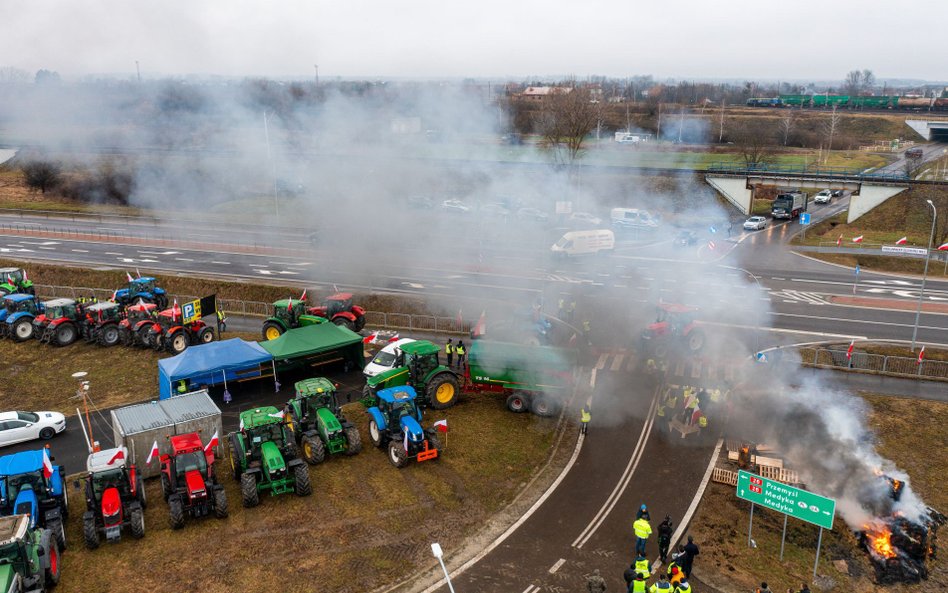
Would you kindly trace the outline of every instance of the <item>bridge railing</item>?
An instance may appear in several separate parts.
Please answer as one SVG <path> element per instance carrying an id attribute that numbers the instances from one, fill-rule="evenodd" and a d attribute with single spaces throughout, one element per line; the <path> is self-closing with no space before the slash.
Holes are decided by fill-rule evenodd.
<path id="1" fill-rule="evenodd" d="M 908 176 L 902 172 L 868 172 L 863 170 L 839 167 L 773 164 L 752 164 L 729 162 L 711 162 L 706 169 L 706 173 L 746 174 L 770 174 L 774 175 L 785 174 L 800 176 L 813 176 L 846 179 L 859 179 L 892 181 L 909 180 Z"/>
<path id="2" fill-rule="evenodd" d="M 919 365 L 917 358 L 855 352 L 848 356 L 846 349 L 818 348 L 804 348 L 799 351 L 804 364 L 821 368 L 832 368 L 842 370 L 856 370 L 891 375 L 935 379 L 948 379 L 948 362 L 933 360 L 925 360 Z"/>

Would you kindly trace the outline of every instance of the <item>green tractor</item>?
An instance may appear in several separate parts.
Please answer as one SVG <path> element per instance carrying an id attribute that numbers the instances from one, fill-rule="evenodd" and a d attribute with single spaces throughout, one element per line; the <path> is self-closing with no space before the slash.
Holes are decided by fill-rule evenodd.
<path id="1" fill-rule="evenodd" d="M 60 580 L 60 549 L 55 536 L 49 530 L 40 528 L 30 529 L 30 516 L 20 515 L 0 517 L 0 591 L 8 592 L 50 592 Z"/>
<path id="2" fill-rule="evenodd" d="M 26 270 L 20 268 L 10 267 L 0 268 L 0 297 L 10 294 L 22 293 L 25 294 L 35 295 L 35 289 L 33 283 L 28 277 Z"/>
<path id="3" fill-rule="evenodd" d="M 264 340 L 271 340 L 279 337 L 288 330 L 311 325 L 325 323 L 327 319 L 309 312 L 305 300 L 299 299 L 295 300 L 291 298 L 277 301 L 273 303 L 274 315 L 270 317 L 263 323 L 262 336 Z"/>
<path id="4" fill-rule="evenodd" d="M 437 409 L 443 409 L 456 405 L 460 392 L 460 383 L 457 375 L 448 367 L 440 364 L 439 355 L 441 348 L 429 341 L 420 340 L 400 346 L 404 359 L 404 364 L 368 378 L 363 393 L 365 398 L 375 398 L 378 390 L 405 385 L 412 386 L 418 394 L 422 404 Z"/>
<path id="5" fill-rule="evenodd" d="M 234 479 L 240 483 L 243 506 L 249 508 L 259 504 L 259 491 L 269 491 L 272 496 L 294 491 L 298 496 L 309 496 L 312 491 L 307 465 L 298 456 L 296 444 L 293 436 L 286 426 L 283 413 L 273 406 L 268 406 L 245 411 L 240 414 L 240 430 L 229 435 L 230 460 Z"/>
<path id="6" fill-rule="evenodd" d="M 344 453 L 347 457 L 361 452 L 362 446 L 359 429 L 345 419 L 337 402 L 335 385 L 326 378 L 309 378 L 295 384 L 296 397 L 288 402 L 284 411 L 287 424 L 290 426 L 301 449 L 302 456 L 309 464 L 314 465 L 324 461 L 327 453 L 332 454 Z"/>

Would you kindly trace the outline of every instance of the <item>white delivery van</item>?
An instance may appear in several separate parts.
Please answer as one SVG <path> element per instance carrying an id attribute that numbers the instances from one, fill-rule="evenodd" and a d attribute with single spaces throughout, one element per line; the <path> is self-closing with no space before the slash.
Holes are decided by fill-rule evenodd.
<path id="1" fill-rule="evenodd" d="M 564 234 L 555 244 L 551 246 L 551 250 L 554 255 L 566 257 L 582 255 L 592 255 L 613 250 L 615 245 L 615 237 L 613 231 L 602 229 L 600 230 L 593 230 L 571 231 Z"/>
<path id="2" fill-rule="evenodd" d="M 363 370 L 364 375 L 367 379 L 380 373 L 404 364 L 404 362 L 401 350 L 401 346 L 415 341 L 414 339 L 404 338 L 388 344 L 378 352 L 371 362 L 368 363 Z"/>

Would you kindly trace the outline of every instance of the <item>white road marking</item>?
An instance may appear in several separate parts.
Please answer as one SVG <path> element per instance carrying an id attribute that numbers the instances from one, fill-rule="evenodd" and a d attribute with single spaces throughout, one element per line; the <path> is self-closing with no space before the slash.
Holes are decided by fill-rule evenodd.
<path id="1" fill-rule="evenodd" d="M 209 263 L 213 264 L 224 265 L 231 265 L 231 262 L 219 261 L 212 261 Z"/>
<path id="2" fill-rule="evenodd" d="M 61 243 L 54 241 L 37 242 L 31 241 L 21 241 L 21 243 L 26 244 L 28 244 L 40 246 L 44 246 L 57 245 Z"/>
<path id="3" fill-rule="evenodd" d="M 39 249 L 44 250 L 56 250 L 56 248 L 52 247 L 39 246 Z"/>
<path id="4" fill-rule="evenodd" d="M 278 272 L 278 274 L 285 275 L 299 275 L 299 273 L 297 272 L 282 270 Z"/>
<path id="5" fill-rule="evenodd" d="M 76 249 L 71 249 L 72 252 L 83 253 L 88 253 L 88 250 Z"/>
<path id="6" fill-rule="evenodd" d="M 555 574 L 563 564 L 565 564 L 566 560 L 561 558 L 548 570 L 549 574 Z"/>
<path id="7" fill-rule="evenodd" d="M 106 252 L 103 254 L 108 255 L 121 256 L 124 254 L 117 252 Z"/>
<path id="8" fill-rule="evenodd" d="M 530 585 L 521 593 L 535 593 L 539 591 L 539 587 L 538 587 L 534 585 Z"/>
<path id="9" fill-rule="evenodd" d="M 145 251 L 138 251 L 139 254 L 144 255 L 150 256 L 173 255 L 179 254 L 182 252 L 170 250 L 168 251 L 159 252 Z"/>
<path id="10" fill-rule="evenodd" d="M 178 261 L 193 262 L 194 260 L 190 258 L 182 258 L 176 257 L 175 260 Z"/>

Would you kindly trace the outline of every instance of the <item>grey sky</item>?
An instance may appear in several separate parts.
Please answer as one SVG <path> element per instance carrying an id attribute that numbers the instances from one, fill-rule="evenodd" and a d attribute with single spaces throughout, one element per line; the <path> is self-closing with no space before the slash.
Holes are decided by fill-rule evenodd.
<path id="1" fill-rule="evenodd" d="M 68 78 L 94 73 L 133 73 L 135 59 L 150 76 L 196 73 L 309 77 L 318 62 L 321 76 L 479 77 L 486 76 L 517 78 L 558 74 L 627 76 L 633 74 L 695 78 L 842 79 L 847 70 L 869 68 L 879 77 L 948 79 L 942 32 L 935 25 L 948 17 L 946 0 L 916 0 L 908 4 L 883 0 L 806 0 L 789 3 L 743 0 L 665 0 L 659 3 L 628 0 L 556 2 L 549 0 L 284 0 L 269 3 L 215 0 L 130 1 L 126 0 L 0 0 L 0 66 L 15 66 L 32 72 L 40 68 L 55 69 Z"/>

